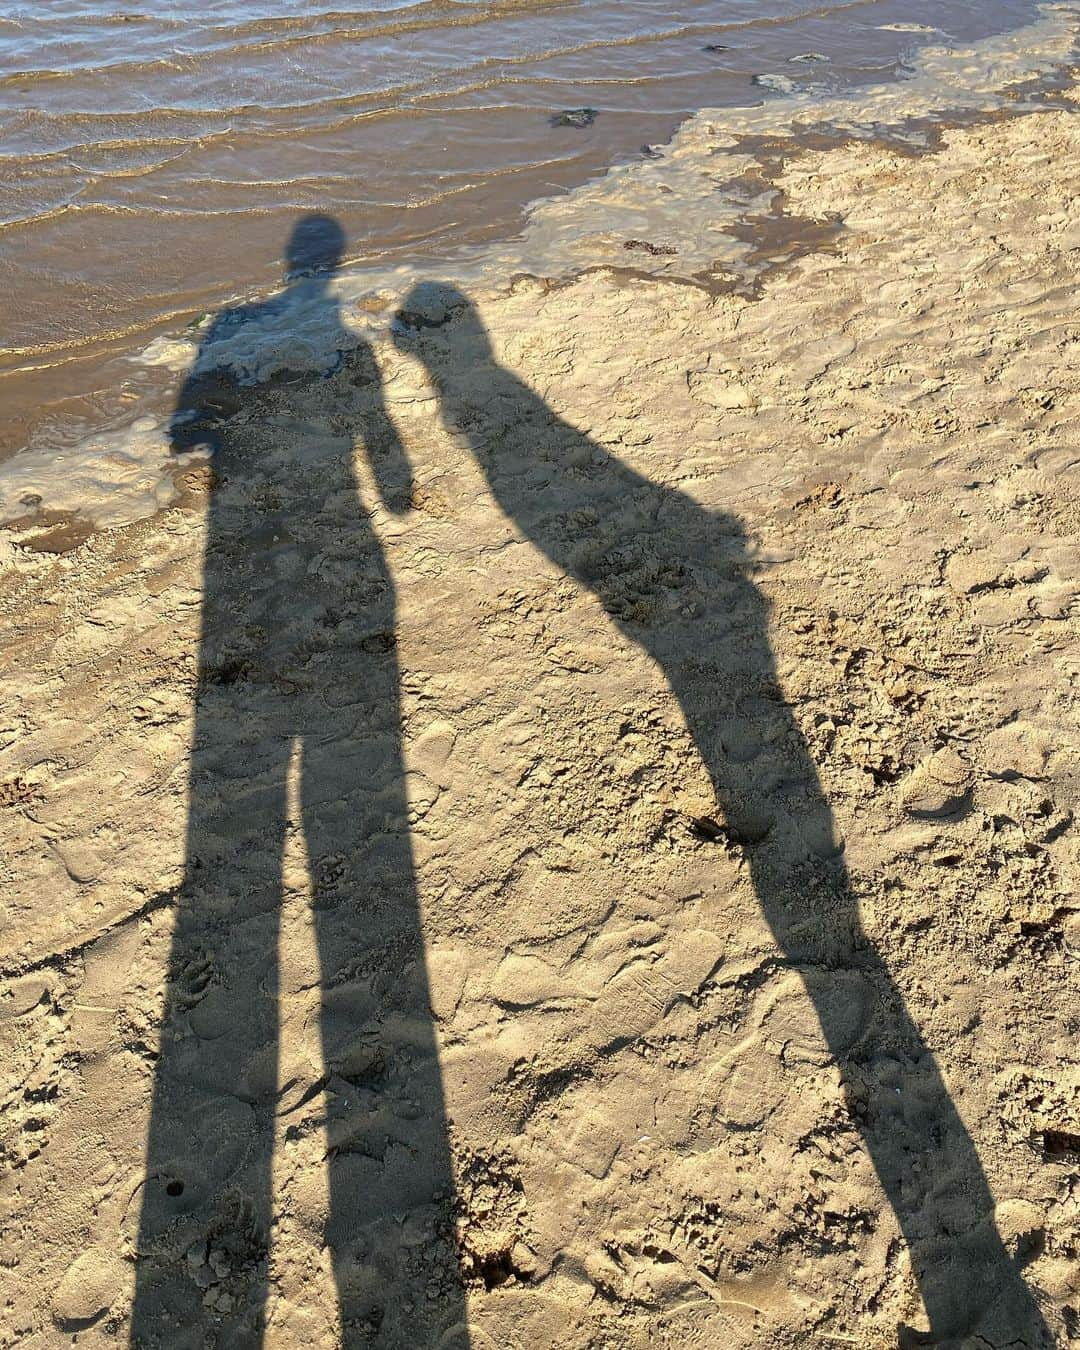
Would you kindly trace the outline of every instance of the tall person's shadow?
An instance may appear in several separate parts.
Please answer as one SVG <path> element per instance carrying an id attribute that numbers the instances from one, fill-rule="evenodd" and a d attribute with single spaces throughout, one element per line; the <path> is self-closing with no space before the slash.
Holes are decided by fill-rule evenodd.
<path id="1" fill-rule="evenodd" d="M 343 1346 L 467 1347 L 463 1293 L 452 1235 L 452 1178 L 408 827 L 402 756 L 393 583 L 353 472 L 354 440 L 361 439 L 385 508 L 398 514 L 409 507 L 408 461 L 385 410 L 373 352 L 343 327 L 328 283 L 344 248 L 343 232 L 329 216 L 301 219 L 288 242 L 286 291 L 268 302 L 224 311 L 209 328 L 171 420 L 174 449 L 212 454 L 185 873 L 173 935 L 141 1199 L 132 1345 L 162 1347 L 256 1347 L 263 1341 L 276 1275 L 292 1261 L 300 1297 L 318 1301 L 320 1252 L 330 1256 Z M 239 381 L 222 353 L 253 352 L 268 338 L 292 343 L 296 368 L 252 386 Z M 314 953 L 298 949 L 306 920 L 281 916 L 282 900 L 309 883 Z M 275 1141 L 296 1152 L 301 1175 L 272 1177 Z M 279 1025 L 307 1037 L 307 1060 L 294 1044 L 278 1052 Z M 274 1246 L 274 1233 L 299 1234 L 300 1247 Z M 291 1010 L 315 1004 L 309 1027 Z M 295 1328 L 278 1334 L 299 1345 Z"/>
<path id="2" fill-rule="evenodd" d="M 650 482 L 556 415 L 526 384 L 496 362 L 483 324 L 467 298 L 448 285 L 425 283 L 408 297 L 395 324 L 398 346 L 423 361 L 439 395 L 443 419 L 472 449 L 500 506 L 524 534 L 563 571 L 596 595 L 617 627 L 655 660 L 677 698 L 714 786 L 718 818 L 701 826 L 743 850 L 765 919 L 785 960 L 799 973 L 843 1079 L 848 1107 L 902 1231 L 932 1330 L 928 1335 L 901 1331 L 902 1344 L 951 1344 L 980 1329 L 996 1344 L 1050 1345 L 1050 1334 L 994 1224 L 994 1203 L 976 1152 L 933 1059 L 883 959 L 864 932 L 813 759 L 780 690 L 769 640 L 766 601 L 748 577 L 745 533 L 736 517 L 709 511 L 680 491 Z"/>

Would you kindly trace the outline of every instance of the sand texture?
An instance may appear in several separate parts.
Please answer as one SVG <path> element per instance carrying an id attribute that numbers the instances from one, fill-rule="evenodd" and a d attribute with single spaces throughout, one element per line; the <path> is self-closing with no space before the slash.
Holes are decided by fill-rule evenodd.
<path id="1" fill-rule="evenodd" d="M 784 195 L 769 267 L 744 293 L 602 268 L 555 286 L 528 279 L 474 298 L 432 281 L 407 298 L 392 341 L 348 347 L 332 373 L 282 372 L 256 388 L 195 374 L 178 391 L 179 503 L 151 519 L 87 535 L 37 522 L 0 534 L 0 972 L 0 1089 L 3 1103 L 0 1346 L 547 1348 L 1066 1345 L 1080 1336 L 1080 1104 L 1077 862 L 1080 519 L 1080 122 L 1058 110 L 955 129 L 919 156 L 863 141 L 792 153 L 775 170 Z"/>

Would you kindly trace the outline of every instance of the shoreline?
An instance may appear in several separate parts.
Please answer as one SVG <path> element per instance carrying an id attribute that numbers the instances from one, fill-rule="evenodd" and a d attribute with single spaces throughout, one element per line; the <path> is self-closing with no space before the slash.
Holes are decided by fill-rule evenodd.
<path id="1" fill-rule="evenodd" d="M 178 36 L 181 52 L 205 49 L 148 84 L 147 56 L 167 54 L 169 17 L 143 15 L 122 32 L 137 47 L 118 84 L 110 66 L 92 73 L 95 49 L 107 53 L 118 29 L 84 16 L 81 74 L 49 48 L 57 27 L 46 14 L 5 30 L 2 42 L 26 75 L 0 80 L 0 122 L 9 128 L 8 193 L 3 193 L 10 323 L 0 358 L 0 459 L 30 439 L 72 439 L 79 418 L 100 424 L 117 408 L 113 384 L 125 382 L 123 356 L 235 299 L 237 290 L 270 290 L 276 284 L 279 238 L 296 212 L 318 209 L 339 213 L 357 266 L 433 268 L 472 244 L 515 236 L 530 202 L 580 186 L 615 164 L 656 153 L 694 109 L 752 103 L 783 89 L 824 91 L 898 77 L 913 49 L 928 41 L 965 45 L 997 29 L 1016 31 L 1038 15 L 1033 0 L 995 0 L 989 11 L 963 0 L 951 9 L 946 33 L 921 0 L 904 14 L 922 23 L 889 23 L 894 0 L 805 12 L 784 2 L 748 13 L 724 0 L 689 0 L 672 8 L 651 0 L 599 1 L 578 14 L 540 0 L 484 0 L 463 10 L 439 5 L 406 6 L 419 27 L 406 38 L 400 2 L 361 17 L 346 32 L 319 14 L 330 0 L 313 0 L 312 24 L 269 15 L 253 61 L 287 58 L 282 69 L 228 112 L 241 90 L 227 76 L 251 76 L 218 20 Z M 472 60 L 449 83 L 438 75 L 440 13 Z M 290 107 L 289 78 L 357 96 Z M 551 127 L 557 109 L 598 104 L 588 129 Z M 121 118 L 122 144 L 100 140 L 114 111 Z M 40 87 L 32 76 L 41 60 L 59 67 Z M 156 100 L 173 109 L 159 125 Z M 45 366 L 8 378 L 13 366 Z M 299 118 L 300 140 L 289 135 L 291 118 Z M 89 177 L 79 167 L 88 158 L 98 166 Z M 51 270 L 48 257 L 74 264 Z M 296 40 L 277 47 L 284 29 Z"/>
<path id="2" fill-rule="evenodd" d="M 689 118 L 655 159 L 621 164 L 569 193 L 532 203 L 522 232 L 506 242 L 467 249 L 437 272 L 477 296 L 498 295 L 509 279 L 533 277 L 555 285 L 596 268 L 672 277 L 711 287 L 747 287 L 770 265 L 784 265 L 785 254 L 763 258 L 755 250 L 775 214 L 786 215 L 774 176 L 786 157 L 816 145 L 864 138 L 930 152 L 941 129 L 972 117 L 1018 114 L 1059 102 L 1054 91 L 1075 50 L 1078 19 L 1076 5 L 1043 5 L 1043 17 L 1026 27 L 966 48 L 924 47 L 907 78 L 830 95 L 800 90 L 747 108 L 705 109 Z M 126 358 L 133 372 L 108 395 L 105 423 L 55 445 L 33 443 L 0 462 L 0 524 L 26 516 L 25 499 L 52 522 L 70 519 L 78 538 L 94 525 L 121 524 L 153 513 L 174 499 L 164 403 L 195 356 L 212 314 L 195 327 L 162 335 Z M 335 354 L 303 314 L 294 314 L 265 334 L 242 334 L 214 354 L 246 382 L 264 379 L 281 369 L 333 362 Z M 336 284 L 343 319 L 359 340 L 382 342 L 397 300 L 431 268 L 344 268 Z M 812 216 L 796 224 L 789 257 L 834 224 Z"/>
<path id="3" fill-rule="evenodd" d="M 890 1081 L 890 1035 L 874 1025 L 875 987 L 848 1000 L 867 1011 L 840 1053 L 805 990 L 858 971 L 780 952 L 762 914 L 750 835 L 725 832 L 700 745 L 657 659 L 627 631 L 656 632 L 748 587 L 766 613 L 775 683 L 716 716 L 727 757 L 771 774 L 783 818 L 796 732 L 816 768 L 837 838 L 801 841 L 818 861 L 843 854 L 866 938 L 888 968 L 975 1146 L 995 1207 L 981 1216 L 1032 1290 L 1055 1345 L 1075 1334 L 1077 1205 L 1069 1183 L 1080 1133 L 1080 1086 L 1073 1041 L 1080 949 L 1075 893 L 1080 777 L 1072 689 L 1080 650 L 1080 387 L 1077 383 L 1080 132 L 1076 112 L 1056 108 L 949 130 L 923 155 L 868 138 L 800 149 L 769 177 L 788 217 L 844 224 L 817 248 L 767 268 L 752 294 L 714 294 L 663 275 L 668 258 L 646 254 L 651 278 L 600 268 L 554 286 L 531 277 L 474 297 L 498 367 L 525 382 L 555 418 L 513 421 L 475 394 L 488 425 L 456 415 L 422 355 L 376 339 L 374 380 L 413 470 L 407 509 L 386 502 L 383 449 L 352 451 L 337 419 L 355 391 L 349 366 L 323 374 L 315 344 L 304 383 L 266 388 L 245 424 L 273 474 L 302 446 L 349 466 L 393 588 L 396 634 L 368 627 L 364 603 L 334 616 L 352 651 L 392 645 L 399 665 L 406 815 L 383 829 L 410 842 L 456 1188 L 455 1229 L 474 1346 L 574 1344 L 779 1346 L 840 1338 L 894 1346 L 899 1326 L 928 1331 L 913 1263 L 846 1096 L 853 1063 L 870 1091 Z M 217 469 L 191 458 L 155 515 L 97 529 L 66 552 L 35 549 L 32 528 L 0 532 L 0 602 L 6 621 L 0 799 L 6 836 L 0 946 L 10 1301 L 0 1314 L 4 1344 L 117 1346 L 128 1318 L 168 948 L 185 867 L 208 513 Z M 361 886 L 369 863 L 346 848 L 307 858 L 293 787 L 285 847 L 280 1030 L 267 1324 L 280 1345 L 335 1345 L 334 1296 L 325 1248 L 328 1111 L 318 1040 L 317 886 Z M 683 575 L 641 553 L 585 559 L 595 583 L 568 574 L 493 493 L 475 449 L 484 434 L 523 493 L 542 490 L 552 424 L 603 449 L 656 486 L 655 525 L 675 492 L 727 526 L 720 545 L 685 530 L 667 544 L 688 559 Z M 353 565 L 336 477 L 314 468 L 300 521 L 269 491 L 250 497 L 284 541 L 252 592 L 315 585 L 287 568 L 294 548 L 331 592 Z M 327 686 L 324 733 L 337 754 L 374 753 L 362 693 Z M 240 664 L 239 695 L 256 701 L 228 754 L 257 765 L 278 732 L 276 706 Z M 240 1260 L 205 1275 L 207 1326 L 224 1338 L 254 1276 Z M 301 632 L 275 676 L 317 693 L 325 636 L 297 600 Z M 1008 1340 L 1010 1311 L 991 1299 L 941 1344 Z M 449 284 L 428 295 L 432 351 L 461 333 L 464 313 Z M 948 1232 L 949 1154 L 919 1203 Z M 217 1044 L 224 1032 L 197 993 L 188 1036 Z M 236 346 L 237 366 L 272 375 L 280 349 Z M 421 1269 L 437 1273 L 446 1259 L 444 1233 L 415 1240 Z M 402 1165 L 389 1150 L 364 1153 L 375 1181 Z M 695 571 L 707 544 L 719 550 L 709 591 Z M 343 820 L 374 809 L 342 787 Z M 268 1091 L 245 1061 L 243 1102 Z M 575 482 L 590 483 L 590 459 L 573 443 Z M 303 553 L 305 524 L 330 541 Z M 688 661 L 687 686 L 716 678 Z M 198 1264 L 164 1243 L 162 1262 Z"/>

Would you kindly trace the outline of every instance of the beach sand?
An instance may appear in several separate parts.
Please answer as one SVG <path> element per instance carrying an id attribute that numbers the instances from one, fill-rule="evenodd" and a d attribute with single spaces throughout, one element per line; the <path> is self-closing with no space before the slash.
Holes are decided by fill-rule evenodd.
<path id="1" fill-rule="evenodd" d="M 318 1346 L 351 1345 L 706 1347 L 920 1344 L 1066 1344 L 1080 1333 L 1080 1109 L 1077 857 L 1080 504 L 1080 121 L 1061 109 L 948 129 L 928 154 L 857 140 L 785 155 L 775 259 L 746 294 L 603 267 L 553 287 L 528 278 L 472 298 L 431 285 L 413 298 L 397 334 L 323 378 L 276 379 L 222 412 L 230 453 L 178 467 L 179 502 L 149 520 L 80 535 L 34 520 L 0 534 L 2 653 L 0 1007 L 4 1206 L 0 1345 L 123 1345 L 137 1292 L 145 1344 L 222 1345 Z M 278 1060 L 253 1031 L 276 1024 Z"/>

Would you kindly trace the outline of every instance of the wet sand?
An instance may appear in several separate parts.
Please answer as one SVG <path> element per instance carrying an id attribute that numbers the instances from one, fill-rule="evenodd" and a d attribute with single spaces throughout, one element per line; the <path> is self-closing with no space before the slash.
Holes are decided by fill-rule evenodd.
<path id="1" fill-rule="evenodd" d="M 171 428 L 177 493 L 164 510 L 76 536 L 35 518 L 0 534 L 4 733 L 0 762 L 4 1225 L 0 1341 L 29 1346 L 171 1345 L 692 1346 L 1068 1344 L 1077 1332 L 1078 993 L 1076 668 L 1078 647 L 1077 90 L 1057 108 L 947 130 L 927 154 L 856 138 L 804 146 L 773 165 L 782 248 L 740 293 L 663 275 L 665 254 L 551 283 L 530 277 L 469 293 L 435 278 L 406 298 L 393 324 L 332 366 L 281 363 L 254 385 L 223 366 L 212 389 L 192 365 Z M 337 324 L 340 303 L 317 276 L 288 301 Z M 226 316 L 199 336 L 204 350 L 246 326 Z"/>

